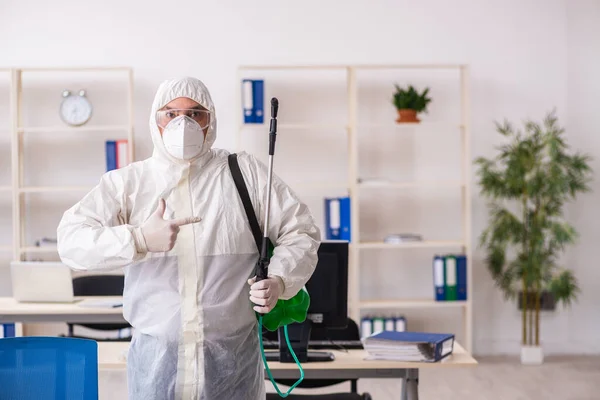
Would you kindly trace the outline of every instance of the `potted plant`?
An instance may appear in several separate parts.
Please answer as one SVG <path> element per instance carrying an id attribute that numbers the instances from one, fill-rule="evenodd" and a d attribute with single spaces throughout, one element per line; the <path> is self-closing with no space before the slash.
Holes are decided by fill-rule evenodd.
<path id="1" fill-rule="evenodd" d="M 405 89 L 396 84 L 395 86 L 396 90 L 393 97 L 393 102 L 398 112 L 398 118 L 395 122 L 402 123 L 419 123 L 420 121 L 417 117 L 418 113 L 427 111 L 427 106 L 431 100 L 428 96 L 429 88 L 426 88 L 420 95 L 418 92 L 412 85 Z"/>
<path id="2" fill-rule="evenodd" d="M 541 125 L 528 120 L 524 126 L 525 132 L 515 131 L 510 122 L 496 123 L 497 130 L 508 142 L 497 149 L 499 153 L 492 159 L 476 158 L 478 181 L 482 194 L 490 203 L 489 225 L 480 236 L 480 245 L 485 248 L 487 267 L 497 287 L 501 289 L 506 300 L 522 295 L 521 306 L 522 320 L 522 337 L 521 360 L 522 364 L 541 364 L 543 360 L 543 350 L 540 344 L 540 300 L 543 292 L 551 294 L 555 302 L 568 306 L 575 300 L 579 291 L 577 280 L 572 272 L 558 265 L 559 254 L 576 240 L 577 232 L 563 217 L 563 206 L 579 193 L 590 191 L 588 185 L 591 172 L 588 155 L 570 151 L 563 134 L 564 130 L 558 126 L 556 116 L 551 111 Z"/>

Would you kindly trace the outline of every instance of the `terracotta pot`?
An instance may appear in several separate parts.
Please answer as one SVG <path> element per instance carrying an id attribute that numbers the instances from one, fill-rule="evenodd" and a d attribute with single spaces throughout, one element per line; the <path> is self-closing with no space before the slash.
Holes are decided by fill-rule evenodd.
<path id="1" fill-rule="evenodd" d="M 398 123 L 419 123 L 420 121 L 417 117 L 417 113 L 415 110 L 411 109 L 399 109 L 398 112 L 399 118 L 395 121 Z"/>

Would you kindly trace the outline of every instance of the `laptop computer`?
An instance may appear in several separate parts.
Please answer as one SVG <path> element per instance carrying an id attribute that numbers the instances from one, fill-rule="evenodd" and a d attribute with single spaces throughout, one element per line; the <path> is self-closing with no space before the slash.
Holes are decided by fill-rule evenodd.
<path id="1" fill-rule="evenodd" d="M 11 272 L 13 296 L 18 302 L 27 302 L 70 303 L 75 301 L 73 290 L 72 276 L 70 268 L 64 264 L 60 262 L 18 261 L 11 261 Z"/>

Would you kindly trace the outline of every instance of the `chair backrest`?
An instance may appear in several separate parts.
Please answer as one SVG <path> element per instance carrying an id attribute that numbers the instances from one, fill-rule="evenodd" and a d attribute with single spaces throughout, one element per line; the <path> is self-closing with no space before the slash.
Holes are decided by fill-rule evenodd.
<path id="1" fill-rule="evenodd" d="M 119 296 L 123 295 L 124 283 L 124 275 L 94 275 L 92 276 L 84 276 L 73 278 L 73 292 L 75 296 Z"/>
<path id="2" fill-rule="evenodd" d="M 94 340 L 54 337 L 17 337 L 0 339 L 0 398 L 26 400 L 61 400 L 65 399 L 74 400 L 98 400 L 98 355 L 97 344 Z"/>
<path id="3" fill-rule="evenodd" d="M 122 296 L 124 288 L 124 275 L 93 275 L 91 276 L 81 276 L 73 279 L 73 292 L 75 296 Z M 92 329 L 104 331 L 113 331 L 121 329 L 129 328 L 131 324 L 125 323 L 78 323 L 76 324 L 67 324 L 70 326 L 77 325 Z"/>

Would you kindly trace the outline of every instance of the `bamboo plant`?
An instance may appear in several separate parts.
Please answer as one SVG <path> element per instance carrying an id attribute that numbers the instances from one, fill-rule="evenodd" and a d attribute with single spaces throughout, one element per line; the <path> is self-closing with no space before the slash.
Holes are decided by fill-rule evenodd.
<path id="1" fill-rule="evenodd" d="M 551 111 L 540 124 L 527 120 L 524 125 L 525 132 L 517 130 L 508 122 L 496 123 L 496 129 L 508 142 L 497 148 L 497 155 L 490 159 L 480 157 L 475 160 L 481 193 L 489 203 L 489 224 L 480 236 L 480 244 L 486 251 L 486 264 L 497 287 L 503 292 L 505 299 L 513 299 L 522 294 L 522 346 L 540 346 L 540 300 L 542 292 L 548 291 L 557 302 L 569 307 L 580 291 L 576 278 L 570 270 L 559 265 L 559 256 L 567 246 L 574 243 L 578 235 L 575 229 L 563 217 L 564 206 L 569 201 L 574 200 L 577 194 L 590 191 L 588 184 L 592 172 L 589 164 L 590 156 L 576 152 L 572 152 L 566 142 L 563 129 L 558 125 L 556 116 Z M 530 298 L 534 298 L 534 306 L 530 306 Z"/>

